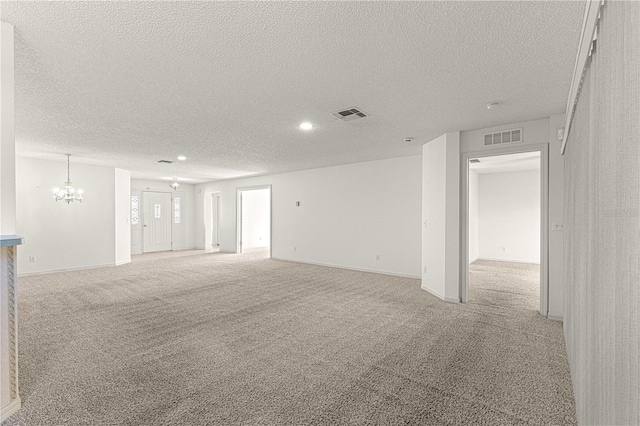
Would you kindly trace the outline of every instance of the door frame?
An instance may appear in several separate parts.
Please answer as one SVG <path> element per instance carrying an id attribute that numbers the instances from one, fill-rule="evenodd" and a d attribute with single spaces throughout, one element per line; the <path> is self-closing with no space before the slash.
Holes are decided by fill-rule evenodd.
<path id="1" fill-rule="evenodd" d="M 469 299 L 469 228 L 468 224 L 469 218 L 469 159 L 478 158 L 529 152 L 540 152 L 540 268 L 540 296 L 539 311 L 541 315 L 548 317 L 549 297 L 549 278 L 548 271 L 549 263 L 548 259 L 549 245 L 549 143 L 540 143 L 521 146 L 505 147 L 462 153 L 460 167 L 461 174 L 460 183 L 461 187 L 460 212 L 460 294 L 462 303 L 467 303 Z"/>
<path id="2" fill-rule="evenodd" d="M 236 253 L 242 253 L 242 247 L 241 243 L 242 233 L 242 226 L 241 222 L 242 214 L 242 199 L 241 195 L 243 191 L 267 189 L 269 190 L 269 216 L 270 214 L 269 227 L 270 231 L 269 238 L 269 258 L 272 258 L 273 242 L 273 203 L 272 184 L 263 185 L 244 187 L 236 187 Z"/>
<path id="3" fill-rule="evenodd" d="M 211 243 L 211 249 L 215 246 L 220 246 L 220 206 L 221 196 L 220 192 L 210 192 L 211 201 L 210 224 L 211 227 L 210 231 Z M 215 232 L 216 230 L 215 245 L 214 242 L 213 233 L 214 217 L 215 219 Z M 216 199 L 216 205 L 214 210 L 213 206 L 213 200 L 214 196 Z"/>

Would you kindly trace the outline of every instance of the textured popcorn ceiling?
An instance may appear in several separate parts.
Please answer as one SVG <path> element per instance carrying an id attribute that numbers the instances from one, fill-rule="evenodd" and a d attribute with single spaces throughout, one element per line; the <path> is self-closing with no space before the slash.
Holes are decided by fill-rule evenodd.
<path id="1" fill-rule="evenodd" d="M 584 2 L 109 2 L 2 2 L 1 19 L 16 26 L 16 127 L 18 155 L 65 160 L 62 154 L 71 153 L 75 162 L 127 168 L 138 178 L 183 177 L 200 181 L 295 170 L 418 154 L 422 144 L 448 131 L 473 129 L 548 116 L 565 108 L 583 16 Z M 372 117 L 351 123 L 337 120 L 330 113 L 356 105 Z M 173 165 L 156 165 L 158 159 L 174 160 L 180 154 L 189 160 Z M 297 128 L 304 119 L 313 122 L 317 128 L 306 134 Z M 492 100 L 504 103 L 501 109 L 489 111 L 483 106 Z M 403 143 L 403 137 L 415 137 L 412 143 Z"/>

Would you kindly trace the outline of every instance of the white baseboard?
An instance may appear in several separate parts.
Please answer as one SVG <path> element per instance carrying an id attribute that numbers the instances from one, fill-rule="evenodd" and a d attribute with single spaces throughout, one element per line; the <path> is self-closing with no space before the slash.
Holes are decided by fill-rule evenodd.
<path id="1" fill-rule="evenodd" d="M 21 401 L 19 397 L 18 397 L 3 407 L 0 407 L 0 422 L 2 422 L 17 412 L 21 407 Z"/>
<path id="2" fill-rule="evenodd" d="M 129 261 L 117 262 L 116 261 L 115 266 L 118 266 L 126 264 L 131 263 L 131 260 L 127 260 Z"/>
<path id="3" fill-rule="evenodd" d="M 327 263 L 307 261 L 277 257 L 272 257 L 272 259 L 292 262 L 297 263 L 317 265 L 349 270 L 353 270 L 362 272 L 366 272 L 400 277 L 416 279 L 421 279 L 420 276 L 406 274 L 402 274 L 393 272 L 354 267 Z"/>
<path id="4" fill-rule="evenodd" d="M 64 268 L 51 270 L 28 272 L 19 273 L 17 277 L 22 277 L 36 275 L 56 273 L 62 272 L 82 270 L 92 269 L 99 268 L 116 266 L 112 263 L 110 264 L 103 264 L 88 266 L 77 267 L 71 268 Z"/>
<path id="5" fill-rule="evenodd" d="M 460 303 L 460 300 L 447 297 L 422 286 L 421 285 L 421 289 L 422 289 L 442 300 L 449 303 Z"/>
<path id="6" fill-rule="evenodd" d="M 549 313 L 547 317 L 547 318 L 552 320 L 557 321 L 563 322 L 563 315 L 561 315 Z"/>
<path id="7" fill-rule="evenodd" d="M 514 263 L 533 264 L 540 264 L 540 261 L 532 261 L 517 259 L 496 258 L 479 257 L 475 260 L 497 261 Z"/>
<path id="8" fill-rule="evenodd" d="M 445 300 L 445 296 L 438 293 L 423 286 L 421 286 L 421 288 L 434 296 L 444 301 Z"/>

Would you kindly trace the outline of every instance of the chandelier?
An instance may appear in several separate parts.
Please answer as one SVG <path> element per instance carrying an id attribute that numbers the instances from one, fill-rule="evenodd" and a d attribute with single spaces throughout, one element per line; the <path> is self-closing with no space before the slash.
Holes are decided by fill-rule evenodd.
<path id="1" fill-rule="evenodd" d="M 179 183 L 177 178 L 174 178 L 172 183 L 169 184 L 169 185 L 174 191 L 180 188 L 181 187 L 181 183 Z"/>
<path id="2" fill-rule="evenodd" d="M 82 202 L 83 198 L 83 190 L 81 189 L 75 190 L 72 185 L 69 172 L 70 166 L 70 158 L 71 154 L 65 154 L 67 157 L 67 180 L 64 184 L 64 189 L 54 188 L 53 191 L 54 195 L 53 196 L 56 201 L 63 200 L 67 203 L 74 201 Z"/>

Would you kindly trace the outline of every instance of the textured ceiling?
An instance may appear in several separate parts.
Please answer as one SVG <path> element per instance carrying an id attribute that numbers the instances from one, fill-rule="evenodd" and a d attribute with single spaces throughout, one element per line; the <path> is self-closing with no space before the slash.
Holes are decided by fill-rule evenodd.
<path id="1" fill-rule="evenodd" d="M 58 2 L 2 2 L 1 19 L 16 26 L 16 139 L 18 155 L 65 160 L 62 153 L 72 153 L 76 162 L 124 168 L 141 178 L 180 177 L 201 181 L 295 170 L 418 154 L 422 144 L 448 131 L 473 129 L 543 117 L 563 112 L 569 89 L 584 9 L 584 2 Z M 341 122 L 330 114 L 355 105 L 372 116 L 361 121 Z M 302 120 L 312 121 L 317 129 L 306 134 L 297 128 Z M 180 154 L 189 160 L 173 165 L 156 165 L 158 159 L 174 160 Z M 489 101 L 501 101 L 504 107 L 490 112 L 483 107 Z M 415 137 L 412 143 L 403 143 L 403 137 Z"/>

